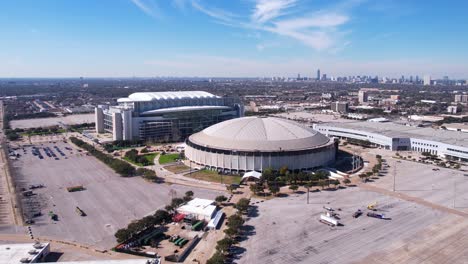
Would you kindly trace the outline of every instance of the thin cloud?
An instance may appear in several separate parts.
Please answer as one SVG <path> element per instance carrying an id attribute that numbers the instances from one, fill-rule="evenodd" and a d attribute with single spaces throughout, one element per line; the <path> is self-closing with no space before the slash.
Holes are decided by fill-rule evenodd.
<path id="1" fill-rule="evenodd" d="M 254 11 L 251 17 L 255 23 L 264 23 L 283 15 L 285 10 L 291 8 L 296 4 L 296 0 L 258 0 L 255 6 Z"/>
<path id="2" fill-rule="evenodd" d="M 160 14 L 157 10 L 157 7 L 155 2 L 150 0 L 151 1 L 141 0 L 129 0 L 142 11 L 148 15 L 155 18 L 160 18 Z"/>
<path id="3" fill-rule="evenodd" d="M 199 11 L 209 16 L 222 21 L 223 22 L 232 22 L 235 15 L 229 12 L 222 9 L 216 8 L 210 8 L 206 7 L 199 3 L 199 1 L 193 0 L 191 2 L 191 3 L 194 8 Z"/>

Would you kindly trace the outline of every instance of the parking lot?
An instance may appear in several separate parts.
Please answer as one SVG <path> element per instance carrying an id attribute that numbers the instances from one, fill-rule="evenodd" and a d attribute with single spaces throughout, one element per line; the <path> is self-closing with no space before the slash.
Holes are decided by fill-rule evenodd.
<path id="1" fill-rule="evenodd" d="M 466 218 L 389 196 L 355 187 L 351 187 L 343 190 L 310 193 L 310 204 L 306 204 L 306 194 L 292 195 L 288 197 L 274 199 L 255 204 L 245 225 L 246 240 L 240 243 L 241 251 L 245 251 L 236 263 L 465 263 L 468 255 L 468 225 Z M 330 227 L 317 221 L 324 210 L 323 206 L 332 207 L 339 213 L 343 226 Z M 384 213 L 390 220 L 371 218 L 364 215 L 356 219 L 351 216 L 358 208 L 366 212 L 366 205 L 376 202 L 380 213 Z"/>
<path id="2" fill-rule="evenodd" d="M 32 128 L 42 127 L 46 127 L 65 124 L 66 125 L 70 125 L 86 123 L 90 123 L 94 122 L 94 114 L 76 114 L 70 115 L 57 117 L 45 118 L 25 119 L 19 120 L 14 120 L 10 121 L 10 125 L 12 129 L 19 128 L 25 129 Z"/>
<path id="3" fill-rule="evenodd" d="M 221 193 L 212 191 L 175 185 L 149 183 L 139 177 L 129 178 L 120 177 L 105 165 L 93 157 L 77 151 L 73 145 L 59 141 L 53 143 L 45 143 L 18 149 L 17 153 L 21 155 L 19 159 L 12 163 L 15 170 L 15 179 L 18 189 L 24 188 L 26 192 L 32 187 L 40 187 L 41 183 L 44 187 L 31 190 L 34 194 L 27 197 L 23 195 L 22 200 L 25 219 L 32 219 L 36 222 L 32 225 L 33 235 L 38 236 L 50 237 L 95 246 L 102 249 L 108 249 L 115 245 L 114 233 L 118 229 L 125 226 L 131 221 L 144 216 L 166 205 L 173 196 L 183 196 L 188 189 L 194 191 L 196 197 L 213 199 Z M 68 192 L 67 187 L 83 186 L 85 190 L 74 192 Z M 48 214 L 51 211 L 57 215 L 58 221 L 51 220 Z M 85 212 L 87 216 L 80 216 L 76 211 L 77 206 Z M 42 216 L 33 217 L 38 212 L 42 212 Z M 36 155 L 32 154 L 35 147 Z"/>
<path id="4" fill-rule="evenodd" d="M 389 190 L 393 190 L 394 186 L 397 192 L 406 194 L 415 197 L 423 199 L 429 202 L 449 208 L 454 208 L 458 210 L 468 212 L 468 173 L 450 169 L 446 169 L 431 165 L 423 164 L 411 161 L 399 160 L 387 158 L 388 164 L 390 167 L 386 169 L 385 176 L 381 177 L 373 183 L 370 184 L 376 186 Z"/>

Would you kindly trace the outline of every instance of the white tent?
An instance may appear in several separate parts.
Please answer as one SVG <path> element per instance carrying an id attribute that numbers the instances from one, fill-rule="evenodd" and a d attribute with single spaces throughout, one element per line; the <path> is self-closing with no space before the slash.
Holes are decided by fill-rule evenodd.
<path id="1" fill-rule="evenodd" d="M 259 180 L 262 174 L 262 173 L 255 171 L 248 171 L 250 172 L 246 172 L 243 176 L 241 180 L 242 182 L 245 179 L 251 178 L 251 177 L 256 179 Z"/>

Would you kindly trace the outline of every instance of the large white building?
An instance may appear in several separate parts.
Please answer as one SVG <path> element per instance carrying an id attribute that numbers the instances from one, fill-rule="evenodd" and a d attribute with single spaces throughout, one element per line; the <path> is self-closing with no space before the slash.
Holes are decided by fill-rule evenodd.
<path id="1" fill-rule="evenodd" d="M 365 141 L 382 148 L 395 151 L 406 151 L 427 152 L 444 158 L 468 162 L 468 137 L 467 133 L 439 129 L 414 127 L 401 125 L 389 122 L 383 123 L 359 122 L 354 121 L 352 122 L 344 122 L 340 123 L 336 122 L 330 123 L 314 124 L 312 128 L 330 137 L 348 138 Z"/>
<path id="2" fill-rule="evenodd" d="M 192 134 L 200 131 L 207 127 L 222 121 L 243 116 L 244 113 L 243 106 L 237 98 L 227 98 L 216 96 L 210 93 L 201 91 L 186 91 L 182 92 L 148 92 L 134 93 L 125 98 L 118 99 L 118 106 L 99 105 L 95 110 L 96 128 L 97 133 L 111 133 L 113 136 L 113 140 L 134 140 L 157 141 L 180 141 Z"/>
<path id="3" fill-rule="evenodd" d="M 316 131 L 289 120 L 270 117 L 245 117 L 230 120 L 219 123 L 189 137 L 186 141 L 185 155 L 190 161 L 211 169 L 233 172 L 262 171 L 268 168 L 277 170 L 283 166 L 287 166 L 291 170 L 311 169 L 332 164 L 335 160 L 336 150 L 336 145 L 333 140 Z"/>
<path id="4" fill-rule="evenodd" d="M 0 245 L 0 263 L 34 263 L 43 262 L 48 254 L 50 253 L 50 243 L 26 243 L 24 244 L 6 244 Z"/>

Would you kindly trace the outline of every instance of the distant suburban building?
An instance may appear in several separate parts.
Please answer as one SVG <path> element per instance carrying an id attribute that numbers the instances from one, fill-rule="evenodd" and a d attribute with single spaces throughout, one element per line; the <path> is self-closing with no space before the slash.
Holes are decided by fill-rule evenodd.
<path id="1" fill-rule="evenodd" d="M 468 101 L 468 94 L 456 94 L 454 99 L 455 103 L 467 103 Z"/>
<path id="2" fill-rule="evenodd" d="M 335 122 L 316 124 L 312 125 L 314 129 L 328 136 L 349 139 L 359 140 L 363 142 L 367 142 L 373 146 L 395 151 L 406 151 L 427 152 L 451 160 L 458 160 L 468 162 L 468 134 L 460 132 L 451 131 L 440 129 L 414 127 L 401 125 L 389 122 L 379 123 L 363 122 L 356 121 L 352 122 Z"/>
<path id="3" fill-rule="evenodd" d="M 210 93 L 201 91 L 186 91 L 182 92 L 144 92 L 134 93 L 125 98 L 118 99 L 118 106 L 113 106 L 101 105 L 95 108 L 96 129 L 97 133 L 111 133 L 113 136 L 113 140 L 126 140 L 165 141 L 179 141 L 183 140 L 192 134 L 200 131 L 207 127 L 220 122 L 234 118 L 241 117 L 244 115 L 244 108 L 240 101 L 236 98 L 227 98 L 216 96 Z"/>
<path id="4" fill-rule="evenodd" d="M 458 107 L 456 106 L 448 106 L 447 108 L 447 112 L 451 114 L 457 114 L 458 112 Z"/>
<path id="5" fill-rule="evenodd" d="M 425 75 L 423 81 L 424 86 L 430 86 L 431 84 L 431 76 L 429 75 Z"/>
<path id="6" fill-rule="evenodd" d="M 368 102 L 368 95 L 367 91 L 360 90 L 358 94 L 358 99 L 360 104 L 362 104 Z"/>
<path id="7" fill-rule="evenodd" d="M 342 113 L 346 113 L 348 112 L 349 104 L 346 102 L 334 102 L 332 103 L 331 104 L 331 110 L 335 112 Z"/>

